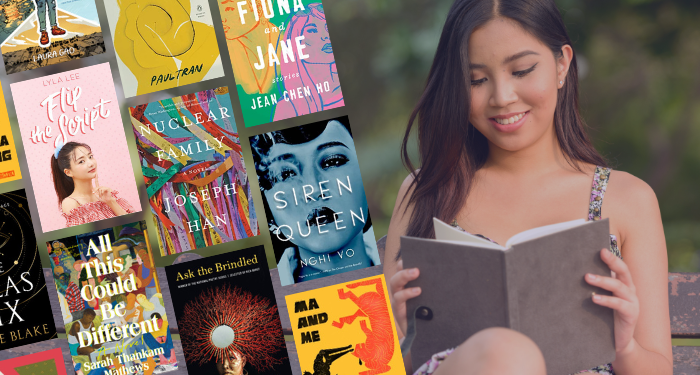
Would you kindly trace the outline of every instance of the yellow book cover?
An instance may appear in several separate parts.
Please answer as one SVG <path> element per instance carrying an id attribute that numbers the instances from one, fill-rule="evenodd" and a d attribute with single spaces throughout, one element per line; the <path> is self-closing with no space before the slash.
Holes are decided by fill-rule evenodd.
<path id="1" fill-rule="evenodd" d="M 224 76 L 224 74 L 209 5 L 207 0 L 105 0 L 104 3 L 117 56 L 117 60 L 125 97 L 130 97 L 159 91 Z"/>
<path id="2" fill-rule="evenodd" d="M 286 296 L 286 302 L 302 373 L 347 375 L 351 374 L 368 375 L 391 374 L 405 374 L 404 366 L 384 276 L 380 275 L 350 282 Z"/>
<path id="3" fill-rule="evenodd" d="M 12 134 L 11 127 L 1 86 L 0 87 L 0 113 L 0 140 L 0 184 L 2 183 L 21 179 L 21 174 L 16 151 L 15 145 Z"/>

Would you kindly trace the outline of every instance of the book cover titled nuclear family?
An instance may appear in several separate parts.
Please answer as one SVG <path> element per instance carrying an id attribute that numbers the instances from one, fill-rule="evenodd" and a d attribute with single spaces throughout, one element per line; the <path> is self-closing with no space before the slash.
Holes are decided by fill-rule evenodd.
<path id="1" fill-rule="evenodd" d="M 292 375 L 291 369 L 274 292 L 263 245 L 165 267 L 189 374 L 266 375 Z"/>
<path id="2" fill-rule="evenodd" d="M 380 264 L 379 256 L 349 121 L 347 116 L 250 137 L 250 142 L 277 263 L 280 280 L 283 286 L 368 267 Z"/>
<path id="3" fill-rule="evenodd" d="M 345 106 L 323 6 L 320 0 L 260 0 L 242 1 L 218 0 L 220 10 L 245 125 L 248 127 Z"/>
<path id="4" fill-rule="evenodd" d="M 130 108 L 131 120 L 140 158 L 161 255 L 173 254 L 259 235 L 258 224 L 233 113 L 227 87 L 220 87 Z"/>
<path id="5" fill-rule="evenodd" d="M 78 373 L 119 375 L 164 373 L 177 370 L 178 364 L 163 300 L 147 236 L 146 223 L 142 221 L 47 242 L 47 249 L 50 258 L 64 326 L 74 367 Z"/>

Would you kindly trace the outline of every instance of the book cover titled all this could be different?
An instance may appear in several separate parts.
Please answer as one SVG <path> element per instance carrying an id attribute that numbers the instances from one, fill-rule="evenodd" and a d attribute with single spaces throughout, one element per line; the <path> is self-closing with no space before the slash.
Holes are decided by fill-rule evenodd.
<path id="1" fill-rule="evenodd" d="M 177 370 L 178 364 L 161 291 L 150 249 L 145 221 L 125 225 L 46 242 L 70 351 L 75 369 L 83 374 L 158 374 Z"/>
<path id="2" fill-rule="evenodd" d="M 12 84 L 11 87 L 18 121 L 42 230 L 46 232 L 141 211 L 139 198 L 109 63 L 104 63 Z M 100 196 L 93 193 L 99 188 Z"/>
<path id="3" fill-rule="evenodd" d="M 19 346 L 55 338 L 56 332 L 53 316 L 50 307 L 49 297 L 39 255 L 26 197 L 24 189 L 0 195 L 0 285 L 3 290 L 0 294 L 0 351 Z"/>
<path id="4" fill-rule="evenodd" d="M 227 87 L 220 87 L 130 108 L 131 120 L 140 158 L 161 255 L 169 255 L 258 235 L 259 228 L 232 109 Z"/>
<path id="5" fill-rule="evenodd" d="M 125 97 L 129 97 L 163 90 L 224 76 L 224 74 L 209 5 L 207 0 L 104 0 L 105 7 L 112 35 Z"/>
<path id="6" fill-rule="evenodd" d="M 218 0 L 227 43 L 242 109 L 245 126 L 248 127 L 317 112 L 332 108 L 342 107 L 344 103 L 323 4 L 318 0 L 254 0 L 244 1 Z"/>
<path id="7" fill-rule="evenodd" d="M 250 140 L 256 170 L 277 263 L 280 280 L 283 286 L 378 265 L 380 261 L 349 121 L 346 116 L 253 136 Z"/>
<path id="8" fill-rule="evenodd" d="M 274 292 L 263 245 L 172 265 L 165 268 L 189 374 L 223 374 L 292 375 L 291 369 Z"/>
<path id="9" fill-rule="evenodd" d="M 0 4 L 0 48 L 8 75 L 49 65 L 104 53 L 105 49 L 103 37 L 94 0 L 3 0 Z"/>
<path id="10" fill-rule="evenodd" d="M 404 366 L 385 281 L 383 275 L 372 277 L 291 295 L 285 297 L 302 373 L 349 375 L 354 374 L 405 374 Z"/>

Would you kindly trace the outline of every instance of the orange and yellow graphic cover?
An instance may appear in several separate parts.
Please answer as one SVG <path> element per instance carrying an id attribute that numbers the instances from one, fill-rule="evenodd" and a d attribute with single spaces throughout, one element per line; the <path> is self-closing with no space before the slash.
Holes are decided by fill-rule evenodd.
<path id="1" fill-rule="evenodd" d="M 385 281 L 383 275 L 372 277 L 291 295 L 285 296 L 302 373 L 331 374 L 343 375 L 356 374 L 364 375 L 395 374 L 405 374 L 404 366 Z"/>
<path id="2" fill-rule="evenodd" d="M 163 90 L 224 76 L 210 10 L 208 0 L 105 0 L 104 4 L 114 42 L 125 98 Z"/>
<path id="3" fill-rule="evenodd" d="M 0 85 L 0 184 L 2 183 L 21 179 L 21 174 L 9 119 L 6 108 L 2 87 Z"/>

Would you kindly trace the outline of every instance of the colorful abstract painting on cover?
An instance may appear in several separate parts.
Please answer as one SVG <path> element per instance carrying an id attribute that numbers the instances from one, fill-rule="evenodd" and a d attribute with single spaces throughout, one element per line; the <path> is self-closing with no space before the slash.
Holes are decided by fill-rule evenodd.
<path id="1" fill-rule="evenodd" d="M 131 118 L 138 149 L 162 256 L 188 251 L 257 235 L 259 230 L 232 109 L 227 87 L 221 87 L 130 108 Z"/>
<path id="2" fill-rule="evenodd" d="M 20 72 L 62 62 L 104 53 L 105 47 L 94 0 L 1 0 L 0 5 L 0 48 L 2 52 L 7 74 Z"/>
<path id="3" fill-rule="evenodd" d="M 292 375 L 288 354 L 272 283 L 263 245 L 172 265 L 165 268 L 186 362 L 189 374 L 262 375 Z"/>
<path id="4" fill-rule="evenodd" d="M 103 0 L 112 35 L 125 97 L 130 97 L 159 91 L 224 76 L 224 72 L 209 6 L 208 0 Z"/>
<path id="5" fill-rule="evenodd" d="M 160 287 L 150 249 L 145 220 L 116 227 L 59 239 L 46 243 L 52 269 L 70 352 L 77 375 L 106 375 L 157 374 L 177 370 L 178 364 Z"/>
<path id="6" fill-rule="evenodd" d="M 362 374 L 406 374 L 404 366 L 385 281 L 383 275 L 372 277 L 291 295 L 285 296 L 302 373 L 349 375 Z"/>
<path id="7" fill-rule="evenodd" d="M 344 106 L 344 102 L 323 6 L 319 0 L 218 0 L 224 29 L 245 124 L 248 127 Z"/>

